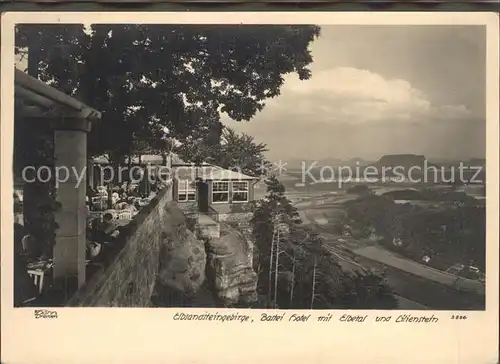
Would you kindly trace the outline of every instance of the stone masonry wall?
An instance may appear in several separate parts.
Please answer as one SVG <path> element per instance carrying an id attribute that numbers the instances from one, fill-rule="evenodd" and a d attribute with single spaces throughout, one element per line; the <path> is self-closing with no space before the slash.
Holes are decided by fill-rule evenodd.
<path id="1" fill-rule="evenodd" d="M 104 270 L 95 274 L 85 286 L 70 299 L 67 306 L 120 307 L 147 307 L 151 305 L 150 300 L 158 277 L 164 284 L 172 285 L 181 290 L 192 291 L 197 289 L 204 280 L 205 263 L 206 259 L 203 242 L 196 240 L 192 234 L 187 230 L 184 216 L 175 203 L 170 200 L 169 190 L 165 190 L 136 216 L 132 222 L 121 231 L 118 241 L 113 244 L 117 251 Z M 169 264 L 173 257 L 177 257 L 174 264 Z M 169 262 L 163 262 L 166 254 Z"/>

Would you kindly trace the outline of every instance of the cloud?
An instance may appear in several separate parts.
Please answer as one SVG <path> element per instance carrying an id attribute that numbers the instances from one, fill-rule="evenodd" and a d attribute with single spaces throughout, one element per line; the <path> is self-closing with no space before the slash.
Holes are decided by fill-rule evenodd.
<path id="1" fill-rule="evenodd" d="M 464 105 L 443 105 L 434 101 L 425 93 L 404 79 L 389 79 L 377 73 L 362 69 L 349 67 L 336 67 L 325 70 L 314 71 L 311 80 L 301 81 L 294 75 L 287 75 L 280 96 L 266 101 L 266 107 L 249 122 L 240 123 L 224 118 L 227 125 L 239 132 L 244 132 L 255 137 L 257 141 L 267 144 L 270 151 L 268 155 L 273 158 L 317 158 L 334 156 L 341 158 L 359 157 L 376 159 L 385 154 L 398 153 L 412 153 L 436 156 L 480 155 L 484 144 L 480 142 L 484 136 L 483 118 L 473 113 Z"/>
<path id="2" fill-rule="evenodd" d="M 314 61 L 311 65 L 312 79 L 300 82 L 294 74 L 287 75 L 279 97 L 266 101 L 266 107 L 249 122 L 238 122 L 225 118 L 225 122 L 237 131 L 250 134 L 269 147 L 268 157 L 274 160 L 296 158 L 303 159 L 360 157 L 375 161 L 384 154 L 411 153 L 443 158 L 462 158 L 485 155 L 485 49 L 486 45 L 484 26 L 341 26 L 322 26 L 322 35 L 310 46 Z"/>
<path id="3" fill-rule="evenodd" d="M 277 118 L 293 113 L 296 119 L 300 116 L 307 122 L 360 124 L 368 122 L 424 122 L 430 119 L 437 120 L 449 120 L 466 118 L 470 116 L 470 111 L 463 105 L 434 105 L 424 92 L 413 87 L 408 81 L 400 79 L 387 79 L 380 75 L 366 70 L 349 67 L 338 67 L 313 73 L 313 77 L 306 81 L 301 81 L 294 75 L 287 75 L 281 96 L 269 101 L 264 112 L 268 115 L 275 114 Z"/>

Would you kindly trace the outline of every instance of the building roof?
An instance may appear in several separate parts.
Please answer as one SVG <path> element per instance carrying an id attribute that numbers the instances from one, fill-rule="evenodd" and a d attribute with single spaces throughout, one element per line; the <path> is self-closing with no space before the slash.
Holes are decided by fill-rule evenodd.
<path id="1" fill-rule="evenodd" d="M 142 164 L 163 164 L 163 157 L 159 155 L 149 154 L 143 154 L 145 155 L 141 155 L 141 160 Z M 109 162 L 106 156 L 99 156 L 92 159 L 95 164 L 108 164 Z M 138 164 L 139 162 L 139 157 L 137 156 L 133 156 L 131 162 L 133 164 Z"/>
<path id="2" fill-rule="evenodd" d="M 250 176 L 239 172 L 225 169 L 218 167 L 217 168 L 219 169 L 214 170 L 211 175 L 208 175 L 207 180 L 255 180 L 260 178 Z"/>
<path id="3" fill-rule="evenodd" d="M 91 121 L 97 120 L 101 118 L 101 112 L 98 111 L 68 95 L 29 75 L 18 69 L 15 69 L 15 100 L 16 114 L 25 117 L 41 117 L 46 116 L 50 117 L 63 116 L 81 118 L 87 119 Z"/>
<path id="4" fill-rule="evenodd" d="M 155 164 L 162 164 L 163 162 L 163 156 L 159 155 L 151 154 L 143 154 L 145 155 L 141 155 L 140 158 L 142 162 L 148 164 L 148 163 Z M 132 157 L 132 163 L 139 163 L 139 157 Z"/>
<path id="5" fill-rule="evenodd" d="M 198 178 L 205 180 L 258 180 L 259 178 L 250 176 L 239 172 L 226 169 L 213 165 L 207 165 L 199 167 L 191 166 L 183 166 L 175 167 L 173 173 L 174 173 L 174 177 L 180 180 L 194 180 Z"/>
<path id="6" fill-rule="evenodd" d="M 174 166 L 184 165 L 188 165 L 191 163 L 188 163 L 181 159 L 178 154 L 174 153 L 170 153 L 169 157 L 171 161 L 171 165 Z"/>
<path id="7" fill-rule="evenodd" d="M 169 157 L 171 161 L 171 169 L 162 170 L 161 174 L 171 174 L 173 179 L 174 178 L 181 180 L 195 180 L 200 177 L 203 180 L 258 180 L 258 177 L 254 177 L 235 171 L 230 170 L 204 162 L 200 166 L 196 166 L 192 163 L 184 162 L 176 153 L 171 153 Z M 142 163 L 161 164 L 163 160 L 162 156 L 152 155 L 142 155 Z M 99 164 L 105 164 L 109 163 L 106 157 L 102 156 L 93 159 L 94 163 Z M 134 157 L 132 160 L 133 163 L 138 163 L 138 158 Z"/>

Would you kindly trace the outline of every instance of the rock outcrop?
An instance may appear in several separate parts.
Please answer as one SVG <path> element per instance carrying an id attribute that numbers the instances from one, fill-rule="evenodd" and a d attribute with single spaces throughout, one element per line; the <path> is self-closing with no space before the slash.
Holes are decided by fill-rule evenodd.
<path id="1" fill-rule="evenodd" d="M 251 245 L 240 232 L 226 224 L 221 224 L 220 228 L 221 232 L 220 238 L 210 239 L 206 241 L 207 262 L 206 273 L 218 305 L 229 306 L 240 304 L 247 305 L 257 300 L 256 285 L 257 287 L 257 276 L 252 267 L 251 257 L 252 253 Z"/>
<path id="2" fill-rule="evenodd" d="M 196 239 L 195 235 L 186 227 L 186 220 L 180 209 L 173 209 L 169 217 L 168 226 L 165 230 L 164 239 L 160 254 L 159 271 L 157 283 L 164 290 L 175 292 L 188 297 L 196 294 L 205 279 L 205 274 L 206 256 L 204 242 Z"/>

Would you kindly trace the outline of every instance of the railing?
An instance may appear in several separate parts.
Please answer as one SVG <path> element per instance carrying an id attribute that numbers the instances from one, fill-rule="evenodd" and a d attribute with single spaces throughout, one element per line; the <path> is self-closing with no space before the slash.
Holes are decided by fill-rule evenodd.
<path id="1" fill-rule="evenodd" d="M 127 225 L 120 227 L 120 234 L 111 242 L 104 244 L 105 249 L 97 256 L 97 262 L 95 271 L 83 287 L 70 298 L 66 305 L 71 306 L 133 306 L 144 307 L 148 302 L 154 285 L 161 247 L 165 234 L 162 230 L 165 224 L 173 223 L 175 208 L 167 203 L 170 190 L 166 189 L 159 192 L 154 199 L 140 210 Z M 132 289 L 132 296 L 128 293 Z M 178 213 L 182 214 L 179 209 Z"/>
<path id="2" fill-rule="evenodd" d="M 214 220 L 215 222 L 219 222 L 219 212 L 212 208 L 209 205 L 208 210 L 205 214 Z"/>

